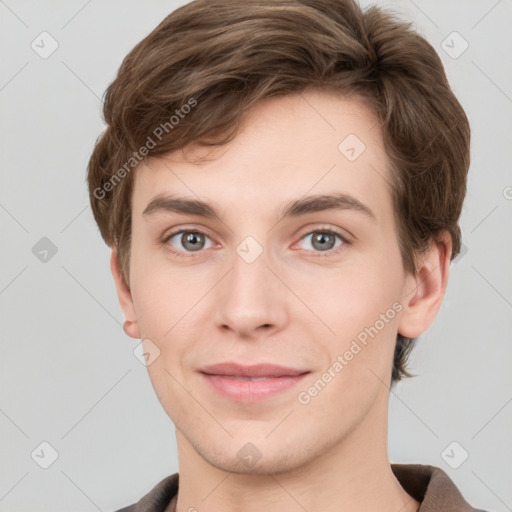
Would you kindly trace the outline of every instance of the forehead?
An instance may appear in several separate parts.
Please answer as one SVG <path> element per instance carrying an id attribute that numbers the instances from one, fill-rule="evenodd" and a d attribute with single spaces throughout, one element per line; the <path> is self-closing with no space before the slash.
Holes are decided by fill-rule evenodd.
<path id="1" fill-rule="evenodd" d="M 178 150 L 161 157 L 150 159 L 136 170 L 133 203 L 134 214 L 141 214 L 155 196 L 168 193 L 203 200 L 219 205 L 222 211 L 228 212 L 232 209 L 239 214 L 261 214 L 299 197 L 336 192 L 349 194 L 365 204 L 370 204 L 377 217 L 390 213 L 390 180 L 387 157 L 383 145 L 379 122 L 363 99 L 322 92 L 309 92 L 267 99 L 257 104 L 246 118 L 239 133 L 230 143 L 213 148 L 191 145 L 183 150 Z"/>

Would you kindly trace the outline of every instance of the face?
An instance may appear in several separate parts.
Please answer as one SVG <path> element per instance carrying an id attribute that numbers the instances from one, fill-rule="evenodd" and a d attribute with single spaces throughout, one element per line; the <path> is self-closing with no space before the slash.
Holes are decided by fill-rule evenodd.
<path id="1" fill-rule="evenodd" d="M 387 404 L 395 341 L 413 283 L 402 267 L 391 200 L 390 173 L 378 123 L 363 100 L 313 92 L 262 101 L 251 113 L 238 136 L 230 144 L 210 150 L 194 146 L 150 161 L 136 172 L 133 200 L 129 298 L 124 305 L 126 315 L 133 314 L 137 333 L 150 353 L 149 376 L 160 402 L 176 426 L 178 438 L 206 462 L 228 472 L 257 473 L 290 471 L 337 449 L 358 433 L 386 439 Z M 298 370 L 301 375 L 255 381 L 240 378 L 207 376 L 200 370 L 225 361 L 241 365 L 274 364 Z M 170 201 L 178 199 L 206 202 L 215 215 L 207 215 L 196 206 Z M 312 201 L 312 197 L 337 195 L 337 199 Z"/>

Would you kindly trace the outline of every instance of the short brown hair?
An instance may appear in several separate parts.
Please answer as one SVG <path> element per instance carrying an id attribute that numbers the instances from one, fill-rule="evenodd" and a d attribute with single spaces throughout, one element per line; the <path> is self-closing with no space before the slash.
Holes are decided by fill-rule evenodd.
<path id="1" fill-rule="evenodd" d="M 263 99 L 313 89 L 362 96 L 380 121 L 383 139 L 392 171 L 393 203 L 404 270 L 413 273 L 416 269 L 416 256 L 426 251 L 442 231 L 449 231 L 453 246 L 451 260 L 460 252 L 461 234 L 458 222 L 466 190 L 466 178 L 470 161 L 470 128 L 465 112 L 451 90 L 440 59 L 431 45 L 394 14 L 372 5 L 364 11 L 352 0 L 196 0 L 171 13 L 125 57 L 115 79 L 106 91 L 103 113 L 107 128 L 97 141 L 88 165 L 88 182 L 92 210 L 105 243 L 116 248 L 122 276 L 129 284 L 129 261 L 131 234 L 131 202 L 134 168 L 148 157 L 161 155 L 193 143 L 220 145 L 232 140 L 252 105 Z M 410 376 L 405 367 L 414 340 L 398 334 L 391 382 Z"/>

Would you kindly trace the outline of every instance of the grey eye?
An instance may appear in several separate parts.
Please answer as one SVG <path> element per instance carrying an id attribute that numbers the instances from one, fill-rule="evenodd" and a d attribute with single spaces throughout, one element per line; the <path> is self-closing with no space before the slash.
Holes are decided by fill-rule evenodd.
<path id="1" fill-rule="evenodd" d="M 203 233 L 195 231 L 187 231 L 183 230 L 169 236 L 169 241 L 174 247 L 176 243 L 180 243 L 185 250 L 185 252 L 196 252 L 201 250 L 205 248 L 206 240 L 210 238 Z M 177 242 L 172 243 L 176 238 Z M 182 248 L 178 247 L 179 251 Z"/>
<path id="2" fill-rule="evenodd" d="M 342 245 L 343 241 L 339 235 L 333 232 L 327 231 L 314 231 L 304 236 L 301 240 L 307 240 L 309 237 L 311 240 L 310 245 L 316 250 L 321 252 L 331 250 Z M 336 238 L 340 240 L 339 244 L 335 246 Z M 306 249 L 310 249 L 307 246 Z"/>

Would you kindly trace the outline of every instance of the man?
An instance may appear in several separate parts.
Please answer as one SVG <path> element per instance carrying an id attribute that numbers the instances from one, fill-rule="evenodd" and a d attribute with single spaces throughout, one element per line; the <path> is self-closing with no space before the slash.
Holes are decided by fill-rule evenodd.
<path id="1" fill-rule="evenodd" d="M 390 386 L 408 374 L 405 364 L 415 339 L 429 328 L 441 306 L 452 260 L 460 251 L 459 217 L 464 199 L 469 161 L 470 128 L 465 113 L 451 91 L 440 60 L 433 48 L 407 25 L 375 6 L 364 12 L 352 0 L 271 1 L 197 0 L 173 12 L 128 54 L 106 94 L 104 113 L 107 129 L 98 140 L 89 163 L 88 176 L 92 209 L 105 242 L 112 248 L 111 267 L 129 336 L 142 340 L 149 375 L 160 402 L 176 427 L 179 470 L 123 511 L 350 511 L 377 510 L 385 512 L 473 511 L 444 471 L 433 466 L 390 464 L 387 449 L 387 418 Z"/>

